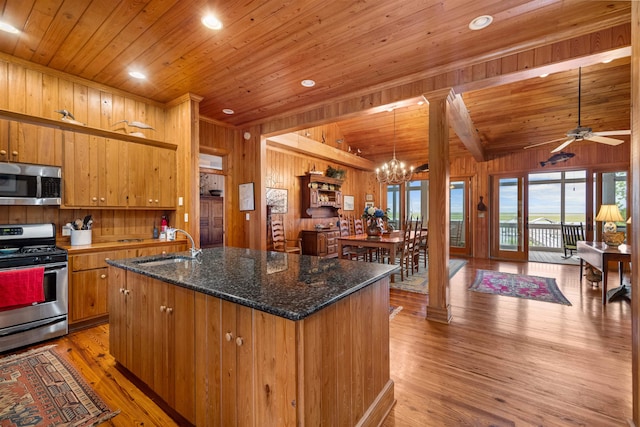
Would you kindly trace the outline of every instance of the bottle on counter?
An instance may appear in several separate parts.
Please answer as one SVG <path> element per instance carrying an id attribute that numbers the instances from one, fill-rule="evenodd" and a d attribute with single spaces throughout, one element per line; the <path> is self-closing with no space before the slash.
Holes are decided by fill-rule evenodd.
<path id="1" fill-rule="evenodd" d="M 168 222 L 167 218 L 163 214 L 161 222 L 160 239 L 162 240 L 166 240 L 167 236 Z"/>
<path id="2" fill-rule="evenodd" d="M 154 221 L 153 232 L 153 239 L 158 239 L 159 237 L 159 231 Z"/>

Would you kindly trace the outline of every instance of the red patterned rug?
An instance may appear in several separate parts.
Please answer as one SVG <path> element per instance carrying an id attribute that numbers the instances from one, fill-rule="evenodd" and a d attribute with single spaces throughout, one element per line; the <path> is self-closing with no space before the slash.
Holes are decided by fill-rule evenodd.
<path id="1" fill-rule="evenodd" d="M 78 427 L 95 426 L 114 417 L 120 411 L 112 412 L 75 369 L 66 360 L 50 350 L 53 346 L 49 346 L 22 353 L 0 358 L 0 426 L 4 427 L 53 426 Z"/>
<path id="2" fill-rule="evenodd" d="M 572 305 L 561 292 L 558 287 L 554 278 L 550 278 L 517 274 L 513 274 L 495 271 L 483 270 L 477 270 L 476 277 L 469 290 L 480 292 L 542 301 L 568 305 Z"/>

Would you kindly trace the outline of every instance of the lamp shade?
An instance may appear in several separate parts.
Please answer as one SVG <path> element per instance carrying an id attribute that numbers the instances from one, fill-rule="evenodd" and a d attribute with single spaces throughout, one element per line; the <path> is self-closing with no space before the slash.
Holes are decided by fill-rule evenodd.
<path id="1" fill-rule="evenodd" d="M 597 221 L 605 221 L 604 230 L 605 232 L 609 232 L 611 233 L 616 232 L 617 228 L 615 222 L 621 222 L 625 220 L 621 215 L 617 205 L 612 204 L 610 205 L 601 205 L 600 209 L 595 219 Z"/>
<path id="2" fill-rule="evenodd" d="M 596 217 L 595 221 L 614 222 L 621 222 L 625 219 L 622 217 L 617 205 L 613 204 L 611 205 L 601 205 L 600 209 Z"/>

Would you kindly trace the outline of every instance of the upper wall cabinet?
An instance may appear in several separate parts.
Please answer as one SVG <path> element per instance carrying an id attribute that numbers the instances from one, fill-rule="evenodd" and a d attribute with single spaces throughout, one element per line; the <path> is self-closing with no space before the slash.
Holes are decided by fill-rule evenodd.
<path id="1" fill-rule="evenodd" d="M 61 166 L 62 162 L 62 151 L 61 132 L 57 130 L 29 124 L 4 120 L 0 120 L 0 162 L 13 162 Z"/>
<path id="2" fill-rule="evenodd" d="M 124 141 L 118 139 L 98 137 L 70 132 L 64 132 L 64 157 L 63 175 L 64 189 L 64 207 L 79 208 L 84 207 L 164 209 L 175 209 L 175 187 L 176 163 L 175 150 Z"/>
<path id="3" fill-rule="evenodd" d="M 129 151 L 130 159 L 135 162 L 135 166 L 129 169 L 129 206 L 145 208 L 174 208 L 176 191 L 176 159 L 174 150 L 153 147 L 140 144 L 129 144 Z"/>

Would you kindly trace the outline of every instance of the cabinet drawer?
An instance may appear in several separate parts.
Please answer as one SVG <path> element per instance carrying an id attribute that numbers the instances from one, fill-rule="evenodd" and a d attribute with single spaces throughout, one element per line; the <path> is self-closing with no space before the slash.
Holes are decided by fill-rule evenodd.
<path id="1" fill-rule="evenodd" d="M 328 255 L 335 254 L 337 251 L 337 247 L 335 244 L 331 244 L 327 246 L 327 253 Z"/>
<path id="2" fill-rule="evenodd" d="M 81 271 L 107 267 L 106 260 L 107 258 L 114 259 L 126 257 L 126 251 L 107 251 L 103 252 L 99 252 L 80 255 L 71 256 L 72 271 Z"/>

